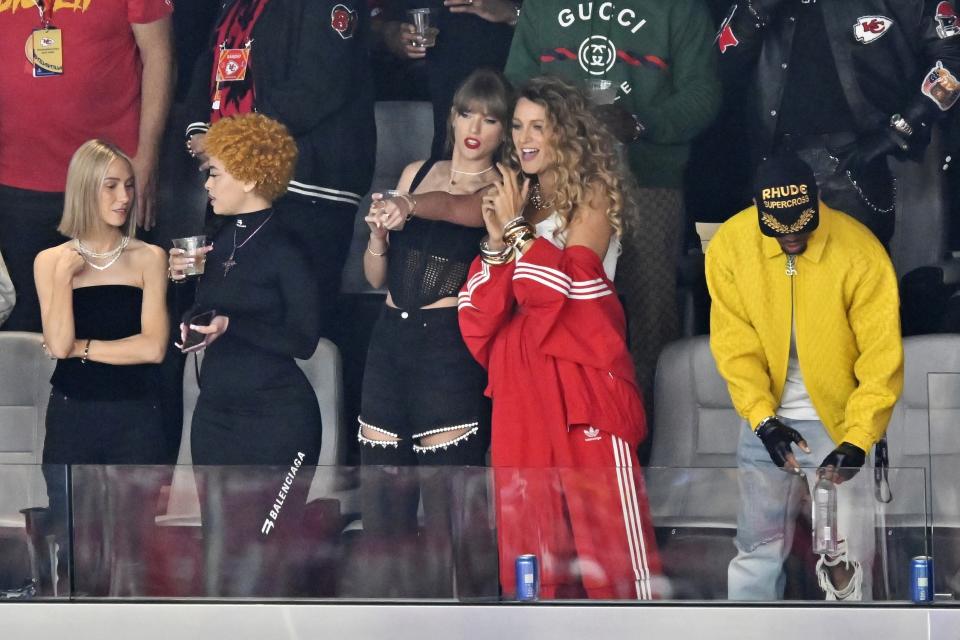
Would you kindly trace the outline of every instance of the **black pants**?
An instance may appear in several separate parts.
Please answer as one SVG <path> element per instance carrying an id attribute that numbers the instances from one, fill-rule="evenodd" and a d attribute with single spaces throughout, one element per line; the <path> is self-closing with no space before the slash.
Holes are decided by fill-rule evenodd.
<path id="1" fill-rule="evenodd" d="M 296 544 L 302 535 L 304 508 L 320 450 L 322 429 L 319 408 L 312 389 L 305 380 L 303 388 L 265 391 L 248 398 L 211 397 L 206 388 L 200 393 L 191 428 L 191 450 L 195 471 L 200 500 L 204 548 L 205 595 L 212 596 L 282 597 L 291 595 L 290 589 L 300 574 L 302 549 Z"/>
<path id="2" fill-rule="evenodd" d="M 38 332 L 42 330 L 39 304 L 33 277 L 33 262 L 38 252 L 64 242 L 65 238 L 56 230 L 62 216 L 64 204 L 64 194 L 32 191 L 0 185 L 0 251 L 7 265 L 16 294 L 16 305 L 2 329 L 10 331 L 23 331 Z"/>
<path id="3" fill-rule="evenodd" d="M 316 272 L 320 287 L 321 321 L 322 335 L 328 337 L 332 335 L 334 316 L 338 305 L 336 301 L 340 289 L 343 267 L 347 258 L 353 233 L 354 223 L 358 208 L 356 205 L 319 199 L 309 200 L 292 197 L 288 195 L 273 203 L 280 221 L 307 250 Z"/>
<path id="4" fill-rule="evenodd" d="M 483 393 L 487 376 L 463 345 L 455 308 L 403 311 L 385 307 L 372 335 L 364 377 L 361 422 L 400 438 L 398 443 L 376 443 L 361 436 L 363 530 L 364 580 L 357 597 L 450 597 L 455 591 L 461 597 L 475 598 L 492 597 L 497 594 L 496 548 L 488 518 L 485 459 L 490 440 L 490 407 Z M 469 426 L 473 428 L 447 446 L 422 446 L 424 437 L 446 431 L 458 431 Z M 421 532 L 418 520 L 418 505 L 423 498 L 424 524 Z"/>
<path id="5" fill-rule="evenodd" d="M 78 592 L 93 595 L 134 595 L 121 589 L 138 590 L 139 580 L 127 578 L 124 585 L 114 583 L 112 568 L 118 563 L 143 567 L 138 562 L 142 539 L 153 525 L 154 507 L 160 487 L 169 481 L 167 469 L 145 467 L 165 462 L 165 440 L 159 403 L 155 398 L 116 400 L 77 400 L 54 390 L 49 399 L 46 418 L 46 432 L 42 461 L 49 499 L 47 531 L 55 536 L 60 548 L 58 555 L 61 593 L 65 592 L 67 559 L 73 558 L 76 569 L 73 582 Z M 132 467 L 106 469 L 101 465 L 141 465 Z M 67 534 L 71 525 L 75 533 L 72 538 Z"/>

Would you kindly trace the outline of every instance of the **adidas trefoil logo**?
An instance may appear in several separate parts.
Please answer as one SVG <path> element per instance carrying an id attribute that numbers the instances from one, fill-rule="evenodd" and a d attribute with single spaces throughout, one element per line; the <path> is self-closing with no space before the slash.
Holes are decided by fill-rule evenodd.
<path id="1" fill-rule="evenodd" d="M 601 440 L 601 431 L 593 426 L 584 429 L 585 441 L 596 441 Z"/>

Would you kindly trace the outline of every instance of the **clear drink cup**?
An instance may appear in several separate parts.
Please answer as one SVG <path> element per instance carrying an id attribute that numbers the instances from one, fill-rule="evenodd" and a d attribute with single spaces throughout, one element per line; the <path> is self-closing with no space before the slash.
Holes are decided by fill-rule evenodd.
<path id="1" fill-rule="evenodd" d="M 183 272 L 187 277 L 203 275 L 205 266 L 205 252 L 198 252 L 199 249 L 205 246 L 206 238 L 205 234 L 187 237 L 172 239 L 173 247 L 184 250 L 184 255 L 195 258 L 194 263 L 184 268 Z"/>
<path id="2" fill-rule="evenodd" d="M 440 30 L 435 27 L 431 26 L 432 12 L 430 8 L 409 9 L 407 13 L 415 32 L 414 42 L 417 46 L 426 47 L 431 47 L 435 45 L 437 36 Z"/>
<path id="3" fill-rule="evenodd" d="M 617 87 L 612 81 L 604 79 L 591 78 L 586 80 L 585 85 L 585 91 L 588 98 L 594 105 L 605 105 L 614 103 L 617 95 Z"/>

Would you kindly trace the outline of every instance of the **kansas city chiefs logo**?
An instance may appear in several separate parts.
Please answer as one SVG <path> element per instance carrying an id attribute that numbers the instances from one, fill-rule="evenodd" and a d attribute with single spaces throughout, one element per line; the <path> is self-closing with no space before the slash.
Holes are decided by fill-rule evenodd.
<path id="1" fill-rule="evenodd" d="M 864 16 L 859 18 L 857 22 L 853 27 L 854 35 L 856 40 L 861 43 L 866 44 L 872 43 L 884 35 L 894 23 L 893 19 L 883 16 Z"/>
<path id="2" fill-rule="evenodd" d="M 937 6 L 935 14 L 935 20 L 937 24 L 936 30 L 938 35 L 941 39 L 951 37 L 960 33 L 960 27 L 955 9 L 950 2 L 945 1 L 941 1 Z"/>
<path id="3" fill-rule="evenodd" d="M 352 11 L 346 6 L 342 4 L 336 4 L 331 11 L 331 26 L 344 40 L 352 37 L 357 25 L 358 16 L 357 11 Z"/>
<path id="4" fill-rule="evenodd" d="M 720 29 L 715 39 L 717 45 L 721 54 L 726 53 L 727 49 L 738 46 L 740 42 L 735 35 L 730 24 L 737 10 L 737 6 L 735 3 L 727 16 L 721 24 Z"/>

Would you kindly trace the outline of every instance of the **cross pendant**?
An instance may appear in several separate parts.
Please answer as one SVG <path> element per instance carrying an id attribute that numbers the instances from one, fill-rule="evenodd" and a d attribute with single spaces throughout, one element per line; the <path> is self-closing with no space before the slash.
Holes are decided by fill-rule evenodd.
<path id="1" fill-rule="evenodd" d="M 234 267 L 237 263 L 233 260 L 232 256 L 222 263 L 224 269 L 224 277 L 226 277 L 232 267 Z"/>

